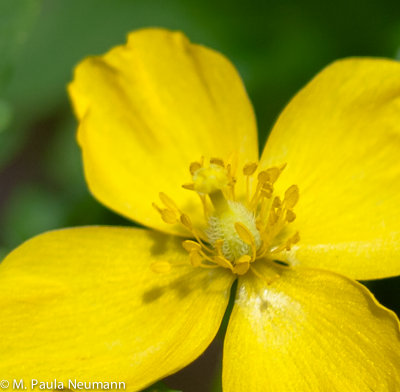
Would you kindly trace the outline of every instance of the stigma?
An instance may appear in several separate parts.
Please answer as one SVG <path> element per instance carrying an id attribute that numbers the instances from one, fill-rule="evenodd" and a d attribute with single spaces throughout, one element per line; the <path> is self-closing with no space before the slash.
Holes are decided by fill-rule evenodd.
<path id="1" fill-rule="evenodd" d="M 164 193 L 159 194 L 160 200 L 164 207 L 153 205 L 166 223 L 183 225 L 193 239 L 183 241 L 183 247 L 188 252 L 190 262 L 194 267 L 211 268 L 227 268 L 237 275 L 243 275 L 249 271 L 255 261 L 261 259 L 274 259 L 274 254 L 289 249 L 300 240 L 299 233 L 287 229 L 288 225 L 295 220 L 296 216 L 293 210 L 299 199 L 299 190 L 297 185 L 290 186 L 283 195 L 275 195 L 274 185 L 287 165 L 284 164 L 259 171 L 256 163 L 247 163 L 239 174 L 245 177 L 246 190 L 245 195 L 237 198 L 235 188 L 238 175 L 232 167 L 233 165 L 218 158 L 211 158 L 207 164 L 202 160 L 191 163 L 189 168 L 192 182 L 182 185 L 185 189 L 197 193 L 202 205 L 206 227 L 201 231 L 192 225 L 189 215 L 181 211 L 177 205 Z M 159 266 L 154 266 L 153 270 L 160 271 Z"/>

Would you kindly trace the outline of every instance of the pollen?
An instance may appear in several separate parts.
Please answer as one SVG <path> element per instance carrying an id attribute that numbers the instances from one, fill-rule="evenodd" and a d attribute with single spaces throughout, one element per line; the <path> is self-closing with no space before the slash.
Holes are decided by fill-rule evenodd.
<path id="1" fill-rule="evenodd" d="M 274 185 L 287 165 L 285 164 L 260 171 L 256 162 L 250 162 L 244 165 L 240 175 L 245 177 L 245 195 L 237 199 L 235 189 L 237 178 L 235 171 L 236 164 L 215 157 L 209 159 L 206 166 L 204 157 L 190 164 L 189 170 L 193 181 L 182 186 L 187 190 L 197 193 L 203 209 L 206 229 L 200 230 L 193 226 L 189 216 L 184 212 L 162 191 L 159 195 L 162 206 L 152 203 L 164 221 L 170 225 L 181 224 L 193 239 L 183 241 L 183 247 L 189 254 L 188 260 L 193 267 L 210 268 L 223 268 L 231 270 L 235 275 L 243 275 L 250 270 L 257 274 L 253 264 L 257 260 L 273 260 L 277 253 L 288 251 L 300 240 L 300 234 L 289 227 L 297 217 L 293 210 L 300 198 L 298 185 L 292 185 L 281 195 L 276 194 Z M 152 268 L 158 272 L 169 272 L 169 265 L 157 265 Z"/>

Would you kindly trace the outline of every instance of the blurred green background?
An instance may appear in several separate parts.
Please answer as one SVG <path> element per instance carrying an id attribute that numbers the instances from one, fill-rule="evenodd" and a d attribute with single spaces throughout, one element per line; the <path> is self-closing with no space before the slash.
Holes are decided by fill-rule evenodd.
<path id="1" fill-rule="evenodd" d="M 400 56 L 400 1 L 365 1 L 337 0 L 333 2 L 323 2 L 315 0 L 297 1 L 145 0 L 0 0 L 0 257 L 34 234 L 61 227 L 92 224 L 131 224 L 99 205 L 88 192 L 82 174 L 80 153 L 75 141 L 75 123 L 66 93 L 66 85 L 71 78 L 74 65 L 87 55 L 103 53 L 111 47 L 124 42 L 127 31 L 147 26 L 158 26 L 182 30 L 193 41 L 215 48 L 228 56 L 238 68 L 244 80 L 256 111 L 260 132 L 260 145 L 262 146 L 275 119 L 290 97 L 318 71 L 333 60 L 348 56 L 381 56 L 395 58 Z M 186 370 L 166 381 L 171 385 L 189 391 L 207 391 L 220 362 L 221 339 L 217 339 L 203 357 Z M 367 284 L 382 303 L 400 313 L 400 279 L 388 279 Z M 217 380 L 214 386 L 216 392 L 219 388 Z M 187 378 L 193 387 L 187 388 Z"/>

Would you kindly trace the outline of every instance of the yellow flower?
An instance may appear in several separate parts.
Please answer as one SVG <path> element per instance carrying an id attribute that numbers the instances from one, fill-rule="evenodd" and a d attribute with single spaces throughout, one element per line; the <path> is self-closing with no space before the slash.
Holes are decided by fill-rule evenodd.
<path id="1" fill-rule="evenodd" d="M 381 59 L 350 59 L 336 62 L 317 75 L 287 106 L 277 121 L 259 160 L 254 113 L 240 79 L 229 60 L 214 51 L 188 42 L 184 35 L 154 28 L 130 33 L 127 45 L 116 47 L 103 56 L 87 58 L 78 67 L 69 90 L 79 122 L 78 140 L 82 148 L 85 173 L 90 189 L 101 202 L 117 212 L 155 230 L 115 227 L 86 227 L 54 231 L 34 238 L 12 252 L 0 266 L 1 311 L 0 378 L 23 379 L 30 390 L 30 379 L 61 382 L 71 388 L 67 380 L 125 382 L 127 391 L 136 391 L 184 367 L 203 352 L 215 336 L 228 303 L 232 282 L 238 278 L 236 297 L 224 344 L 223 380 L 224 392 L 259 391 L 400 391 L 400 326 L 394 314 L 377 303 L 367 289 L 352 279 L 376 279 L 400 274 L 400 63 Z"/>

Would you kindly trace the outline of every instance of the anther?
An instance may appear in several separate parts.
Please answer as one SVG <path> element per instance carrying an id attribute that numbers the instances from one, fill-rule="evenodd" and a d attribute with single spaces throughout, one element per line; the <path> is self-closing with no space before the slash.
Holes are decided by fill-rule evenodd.
<path id="1" fill-rule="evenodd" d="M 299 190 L 297 185 L 292 185 L 286 190 L 284 198 L 284 202 L 287 208 L 293 208 L 297 203 L 299 199 Z"/>
<path id="2" fill-rule="evenodd" d="M 235 229 L 240 238 L 247 244 L 250 245 L 254 244 L 254 239 L 252 235 L 245 225 L 239 222 L 236 222 L 235 225 Z"/>
<path id="3" fill-rule="evenodd" d="M 295 234 L 287 239 L 286 242 L 277 247 L 271 251 L 272 254 L 277 253 L 279 253 L 284 250 L 289 251 L 290 251 L 292 246 L 300 241 L 300 237 L 299 232 L 296 232 Z"/>
<path id="4" fill-rule="evenodd" d="M 194 173 L 198 170 L 203 167 L 202 163 L 198 162 L 192 162 L 190 165 L 189 169 L 191 174 L 194 175 Z"/>
<path id="5" fill-rule="evenodd" d="M 193 251 L 200 251 L 201 249 L 201 245 L 197 242 L 190 240 L 186 240 L 184 241 L 183 241 L 182 245 L 186 251 L 190 252 Z"/>
<path id="6" fill-rule="evenodd" d="M 272 203 L 272 207 L 275 208 L 280 208 L 282 204 L 280 198 L 277 196 L 276 196 L 273 201 Z"/>
<path id="7" fill-rule="evenodd" d="M 261 276 L 253 267 L 253 262 L 257 259 L 264 257 L 271 258 L 273 254 L 290 250 L 292 246 L 300 240 L 298 231 L 284 241 L 279 240 L 279 245 L 272 248 L 275 239 L 284 235 L 283 228 L 297 218 L 293 210 L 299 199 L 299 191 L 297 185 L 290 186 L 286 191 L 282 199 L 274 193 L 274 185 L 286 165 L 271 167 L 258 173 L 256 187 L 250 195 L 250 178 L 258 171 L 258 164 L 254 162 L 247 163 L 243 168 L 243 174 L 246 178 L 246 202 L 235 201 L 235 191 L 237 160 L 237 154 L 226 162 L 219 158 L 210 158 L 208 167 L 204 165 L 204 158 L 190 164 L 190 171 L 194 182 L 182 185 L 185 189 L 196 191 L 201 201 L 205 218 L 208 226 L 205 231 L 196 229 L 193 225 L 189 216 L 182 212 L 170 197 L 161 192 L 159 196 L 162 203 L 162 208 L 153 203 L 154 208 L 158 211 L 164 222 L 171 224 L 180 223 L 190 234 L 193 240 L 183 240 L 182 245 L 189 255 L 188 259 L 193 266 L 210 269 L 217 268 L 223 268 L 231 270 L 235 275 L 245 275 L 251 268 L 256 275 Z M 156 262 L 151 267 L 153 271 L 162 273 L 170 271 L 171 265 L 167 262 Z"/>
<path id="8" fill-rule="evenodd" d="M 220 166 L 224 168 L 225 166 L 224 161 L 222 159 L 218 158 L 211 158 L 210 160 L 210 164 L 214 164 Z"/>
<path id="9" fill-rule="evenodd" d="M 215 249 L 217 250 L 217 254 L 222 257 L 224 257 L 223 252 L 223 248 L 224 240 L 222 239 L 220 239 L 216 241 L 214 245 Z"/>
<path id="10" fill-rule="evenodd" d="M 172 224 L 174 224 L 178 222 L 178 219 L 176 214 L 174 211 L 167 209 L 162 209 L 161 212 L 161 217 L 165 223 Z"/>
<path id="11" fill-rule="evenodd" d="M 268 224 L 271 226 L 277 223 L 279 217 L 276 211 L 272 208 L 270 211 L 269 217 L 268 220 Z"/>
<path id="12" fill-rule="evenodd" d="M 159 193 L 159 197 L 162 202 L 168 209 L 173 210 L 179 211 L 178 207 L 177 206 L 173 201 L 172 199 L 168 197 L 165 193 L 161 192 Z"/>
<path id="13" fill-rule="evenodd" d="M 296 217 L 296 214 L 291 210 L 287 210 L 286 213 L 286 219 L 288 223 L 289 221 L 289 223 L 294 221 Z"/>
<path id="14" fill-rule="evenodd" d="M 215 263 L 224 268 L 228 269 L 233 270 L 233 267 L 231 263 L 225 258 L 221 256 L 216 256 L 212 259 L 214 259 Z"/>
<path id="15" fill-rule="evenodd" d="M 194 191 L 195 189 L 195 185 L 193 183 L 189 183 L 187 184 L 183 184 L 182 187 L 183 188 L 185 189 Z"/>
<path id="16" fill-rule="evenodd" d="M 272 197 L 273 193 L 273 187 L 271 183 L 264 183 L 262 187 L 260 193 L 263 197 L 265 197 L 269 199 Z"/>
<path id="17" fill-rule="evenodd" d="M 267 172 L 269 176 L 270 180 L 271 183 L 275 183 L 279 176 L 281 172 L 281 170 L 277 167 L 273 167 L 268 169 L 267 168 Z"/>
<path id="18" fill-rule="evenodd" d="M 254 261 L 256 257 L 257 250 L 254 237 L 246 226 L 239 222 L 235 222 L 235 229 L 239 236 L 243 241 L 244 242 L 250 246 L 251 250 L 251 261 Z"/>
<path id="19" fill-rule="evenodd" d="M 252 260 L 249 255 L 244 255 L 238 259 L 232 271 L 238 275 L 243 275 L 248 271 L 250 267 L 250 263 Z"/>
<path id="20" fill-rule="evenodd" d="M 192 224 L 190 219 L 189 216 L 183 213 L 182 215 L 181 213 L 180 220 L 181 222 L 187 229 L 192 230 Z"/>
<path id="21" fill-rule="evenodd" d="M 201 266 L 203 259 L 203 258 L 199 252 L 195 251 L 191 251 L 189 254 L 190 261 L 193 267 L 197 267 Z"/>
<path id="22" fill-rule="evenodd" d="M 292 244 L 295 244 L 299 242 L 300 240 L 300 236 L 299 232 L 296 232 L 291 238 L 290 240 Z"/>
<path id="23" fill-rule="evenodd" d="M 259 183 L 263 184 L 269 182 L 270 180 L 270 176 L 266 169 L 265 171 L 261 171 L 258 175 L 257 178 L 259 182 Z"/>
<path id="24" fill-rule="evenodd" d="M 252 163 L 247 163 L 243 168 L 243 173 L 245 176 L 249 176 L 253 175 L 256 170 L 258 166 L 256 162 L 255 164 L 254 162 Z"/>
<path id="25" fill-rule="evenodd" d="M 256 170 L 258 166 L 257 163 L 253 163 L 255 162 L 251 163 L 247 163 L 243 168 L 243 173 L 246 177 L 246 199 L 248 206 L 250 202 L 250 176 L 252 176 Z"/>

